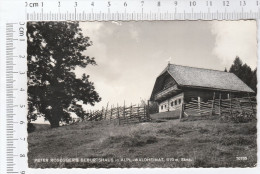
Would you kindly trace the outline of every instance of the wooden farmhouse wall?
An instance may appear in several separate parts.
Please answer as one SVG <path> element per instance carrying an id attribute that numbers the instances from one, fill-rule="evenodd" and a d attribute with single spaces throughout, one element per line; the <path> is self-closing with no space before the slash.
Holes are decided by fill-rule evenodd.
<path id="1" fill-rule="evenodd" d="M 155 83 L 151 98 L 152 98 L 153 101 L 155 96 L 155 95 L 162 92 L 168 88 L 172 87 L 173 86 L 177 86 L 177 83 L 171 76 L 168 72 L 165 72 L 165 73 L 158 77 Z"/>
<path id="2" fill-rule="evenodd" d="M 189 102 L 193 99 L 197 99 L 199 96 L 201 99 L 201 101 L 207 102 L 208 100 L 212 100 L 214 96 L 214 92 L 215 94 L 215 99 L 219 99 L 219 98 L 223 99 L 227 99 L 231 97 L 234 98 L 246 97 L 249 94 L 240 92 L 238 93 L 232 92 L 218 91 L 203 89 L 185 88 L 183 89 L 184 93 L 184 100 L 185 102 Z M 221 93 L 221 97 L 220 95 Z"/>

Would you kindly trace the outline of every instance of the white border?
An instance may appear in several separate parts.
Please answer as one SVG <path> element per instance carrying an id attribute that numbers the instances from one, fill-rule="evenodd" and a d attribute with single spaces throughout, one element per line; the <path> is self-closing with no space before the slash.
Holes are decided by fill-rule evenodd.
<path id="1" fill-rule="evenodd" d="M 34 9 L 27 9 L 24 7 L 25 1 L 13 1 L 11 0 L 7 1 L 0 0 L 0 33 L 1 37 L 0 48 L 0 57 L 1 55 L 0 64 L 1 68 L 0 69 L 0 102 L 1 100 L 0 109 L 0 132 L 1 136 L 0 145 L 0 161 L 0 170 L 2 174 L 5 170 L 6 150 L 6 141 L 5 136 L 6 126 L 5 113 L 6 115 L 5 100 L 5 92 L 6 94 L 5 85 L 5 62 L 5 22 L 15 22 L 26 21 L 26 14 L 35 11 Z M 48 174 L 57 173 L 72 174 L 79 173 L 105 173 L 109 172 L 118 173 L 147 173 L 151 174 L 164 172 L 165 173 L 188 173 L 188 172 L 204 174 L 213 173 L 250 173 L 259 173 L 260 171 L 259 162 L 257 168 L 186 168 L 177 168 L 169 169 L 171 168 L 161 169 L 156 168 L 148 169 L 102 169 L 28 169 L 27 173 L 39 174 L 43 174 L 48 173 Z M 219 11 L 223 13 L 227 11 L 236 15 L 230 16 L 220 15 L 214 16 L 220 19 L 225 19 L 250 18 L 250 13 L 247 14 L 247 7 L 242 8 L 236 5 L 226 8 L 221 8 L 217 6 L 210 8 L 211 12 L 215 11 Z M 196 16 L 194 12 L 205 11 L 209 11 L 205 7 L 199 6 L 192 8 L 183 5 L 177 10 L 184 15 L 184 10 L 189 13 L 194 14 L 190 19 L 208 19 L 212 18 L 212 16 L 200 15 Z M 44 6 L 44 10 L 48 9 L 50 11 L 57 12 L 61 12 L 62 10 L 52 5 Z M 125 9 L 118 5 L 119 6 L 110 9 L 111 11 L 116 10 L 120 11 L 125 14 Z M 107 6 L 101 6 L 94 10 L 97 10 L 107 12 Z M 260 39 L 260 32 L 259 30 L 260 24 L 259 20 L 257 23 L 258 28 L 257 32 L 258 40 Z M 154 12 L 158 12 L 158 7 L 152 7 L 148 9 L 150 9 Z M 259 144 L 259 138 L 257 140 L 258 148 L 258 160 L 259 158 L 260 151 Z M 66 10 L 74 11 L 74 7 L 68 6 Z M 259 136 L 259 130 L 260 126 L 259 120 L 257 123 L 258 131 L 257 135 Z M 76 1 L 68 1 L 64 0 L 60 2 L 65 2 L 69 4 Z M 93 0 L 100 3 L 107 2 L 107 0 L 102 1 L 100 0 Z M 252 9 L 258 12 L 259 8 L 252 7 Z M 132 8 L 135 9 L 135 5 L 126 9 L 129 10 Z M 260 51 L 260 47 L 258 43 L 258 56 Z M 206 0 L 195 0 L 200 3 Z M 245 0 L 251 3 L 256 2 L 251 0 Z M 46 1 L 30 1 L 33 2 L 48 2 Z M 41 8 L 36 9 L 36 11 L 41 12 Z M 166 9 L 160 8 L 160 12 L 162 12 Z M 188 0 L 177 0 L 179 1 L 188 2 Z M 133 0 L 137 3 L 139 3 L 139 0 Z M 235 2 L 235 0 L 230 0 L 231 3 Z M 260 71 L 258 71 L 258 78 L 260 75 Z M 52 1 L 52 3 L 57 3 L 57 1 Z M 82 6 L 77 9 L 84 8 L 84 6 Z M 161 19 L 157 16 L 156 20 Z M 92 18 L 96 20 L 101 18 Z M 257 109 L 260 109 L 260 106 L 258 105 Z M 128 18 L 124 18 L 125 20 L 129 20 Z M 155 3 L 155 0 L 150 1 Z M 258 68 L 260 64 L 258 61 Z M 82 0 L 77 2 L 83 2 Z M 160 1 L 164 3 L 164 0 Z M 214 2 L 218 0 L 213 0 Z M 190 16 L 185 16 L 188 18 Z M 148 18 L 151 20 L 153 18 Z M 259 95 L 257 97 L 259 100 Z M 24 132 L 26 135 L 26 130 Z"/>

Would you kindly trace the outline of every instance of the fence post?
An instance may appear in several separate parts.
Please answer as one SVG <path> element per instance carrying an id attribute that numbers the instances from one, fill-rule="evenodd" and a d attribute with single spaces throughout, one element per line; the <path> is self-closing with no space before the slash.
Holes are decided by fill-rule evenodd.
<path id="1" fill-rule="evenodd" d="M 130 112 L 129 116 L 131 120 L 132 116 L 132 104 L 131 102 Z"/>
<path id="2" fill-rule="evenodd" d="M 92 110 L 90 110 L 89 119 L 91 122 L 92 120 Z"/>
<path id="3" fill-rule="evenodd" d="M 248 96 L 249 100 L 252 110 L 252 111 L 255 116 L 255 112 L 251 101 L 251 98 L 248 92 Z"/>
<path id="4" fill-rule="evenodd" d="M 141 121 L 139 113 L 139 105 L 138 103 L 137 110 L 137 115 L 140 123 L 140 121 Z"/>
<path id="5" fill-rule="evenodd" d="M 214 108 L 215 96 L 215 92 L 214 91 L 212 104 L 211 116 L 213 116 L 214 113 L 215 115 Z"/>
<path id="6" fill-rule="evenodd" d="M 111 112 L 110 119 L 110 123 L 111 123 L 113 111 L 113 106 L 111 104 Z"/>
<path id="7" fill-rule="evenodd" d="M 117 116 L 119 124 L 120 126 L 120 118 L 119 111 L 118 102 L 117 105 Z"/>
<path id="8" fill-rule="evenodd" d="M 88 109 L 85 116 L 85 121 L 88 121 L 89 113 Z"/>
<path id="9" fill-rule="evenodd" d="M 109 102 L 108 102 L 106 107 L 105 114 L 105 119 L 106 121 L 106 117 L 108 109 Z"/>
<path id="10" fill-rule="evenodd" d="M 199 114 L 201 117 L 201 99 L 202 98 L 198 97 L 198 104 Z"/>
<path id="11" fill-rule="evenodd" d="M 102 107 L 101 116 L 102 120 L 104 120 L 104 107 Z"/>
<path id="12" fill-rule="evenodd" d="M 232 109 L 232 98 L 231 93 L 229 94 L 230 100 L 230 114 L 232 115 L 233 114 Z"/>
<path id="13" fill-rule="evenodd" d="M 95 110 L 93 110 L 92 113 L 92 120 L 93 120 L 97 119 L 95 117 Z"/>
<path id="14" fill-rule="evenodd" d="M 241 108 L 241 113 L 243 113 L 243 110 L 240 99 L 238 97 L 237 101 L 238 99 L 240 110 Z"/>
<path id="15" fill-rule="evenodd" d="M 179 120 L 180 119 L 181 120 L 183 116 L 184 104 L 183 102 L 181 105 L 180 112 Z"/>
<path id="16" fill-rule="evenodd" d="M 220 92 L 219 99 L 219 114 L 221 117 L 221 94 Z"/>
<path id="17" fill-rule="evenodd" d="M 168 113 L 170 110 L 170 100 L 168 98 Z M 148 101 L 148 106 L 149 106 L 149 99 Z M 148 107 L 148 108 L 149 108 L 149 107 Z"/>
<path id="18" fill-rule="evenodd" d="M 146 104 L 144 104 L 144 121 L 146 118 Z"/>
<path id="19" fill-rule="evenodd" d="M 126 120 L 125 107 L 125 102 L 124 100 L 123 113 L 124 121 L 127 121 L 128 124 L 128 120 Z"/>
<path id="20" fill-rule="evenodd" d="M 150 120 L 150 110 L 149 112 L 150 109 L 149 100 L 147 101 L 148 105 L 147 108 L 148 106 L 147 111 L 147 119 Z M 169 103 L 168 106 L 169 108 Z"/>

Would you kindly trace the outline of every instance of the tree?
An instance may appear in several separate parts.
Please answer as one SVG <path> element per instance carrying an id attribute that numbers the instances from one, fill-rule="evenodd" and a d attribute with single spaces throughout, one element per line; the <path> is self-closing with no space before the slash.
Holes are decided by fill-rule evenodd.
<path id="1" fill-rule="evenodd" d="M 243 63 L 239 57 L 237 56 L 234 61 L 230 68 L 229 72 L 231 72 L 233 73 L 238 77 L 246 84 L 250 87 L 256 92 L 257 92 L 257 86 L 256 88 L 257 82 L 257 72 L 256 74 L 257 69 L 256 68 L 253 72 L 251 68 L 251 67 L 246 64 L 247 63 L 243 64 Z"/>
<path id="2" fill-rule="evenodd" d="M 239 57 L 237 56 L 234 61 L 229 70 L 229 72 L 231 72 L 238 76 L 240 79 L 242 72 L 242 67 L 243 63 Z"/>
<path id="3" fill-rule="evenodd" d="M 240 77 L 242 80 L 243 81 L 249 86 L 250 86 L 251 81 L 253 74 L 252 70 L 251 69 L 247 64 L 243 64 L 243 66 L 241 68 L 241 72 L 242 72 L 240 76 Z"/>
<path id="4" fill-rule="evenodd" d="M 98 94 L 95 90 L 93 83 L 89 81 L 89 76 L 84 74 L 83 74 L 82 78 L 76 78 L 74 71 L 77 66 L 85 68 L 88 65 L 96 65 L 95 59 L 88 56 L 84 56 L 82 52 L 86 50 L 92 43 L 89 38 L 84 36 L 77 22 L 31 22 L 27 24 L 27 46 L 28 82 L 28 120 L 35 120 L 40 115 L 45 117 L 50 123 L 52 128 L 59 126 L 59 121 L 68 121 L 71 119 L 70 112 L 75 112 L 78 116 L 83 117 L 85 113 L 80 103 L 93 105 L 101 100 Z"/>

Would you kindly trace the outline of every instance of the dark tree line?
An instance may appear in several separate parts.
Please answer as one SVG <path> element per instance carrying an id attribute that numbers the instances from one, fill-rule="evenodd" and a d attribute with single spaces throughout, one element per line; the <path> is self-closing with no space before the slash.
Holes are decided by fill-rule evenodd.
<path id="1" fill-rule="evenodd" d="M 256 92 L 257 92 L 257 69 L 256 67 L 253 71 L 250 66 L 249 66 L 245 63 L 243 64 L 242 60 L 237 56 L 234 61 L 229 70 L 229 72 L 231 72 L 238 76 L 242 81 L 250 87 Z M 225 67 L 225 72 L 227 72 L 227 70 Z"/>
<path id="2" fill-rule="evenodd" d="M 89 79 L 88 75 L 83 74 L 81 78 L 76 78 L 74 71 L 77 66 L 85 68 L 89 65 L 96 65 L 95 59 L 82 54 L 92 43 L 89 38 L 84 36 L 78 22 L 29 22 L 27 25 L 27 53 L 28 75 L 28 121 L 37 119 L 38 116 L 42 116 L 49 121 L 52 127 L 58 127 L 60 121 L 68 121 L 71 119 L 70 114 L 72 112 L 76 113 L 78 117 L 82 117 L 86 114 L 80 103 L 94 105 L 95 102 L 99 102 L 101 99 L 95 90 L 94 85 Z"/>

